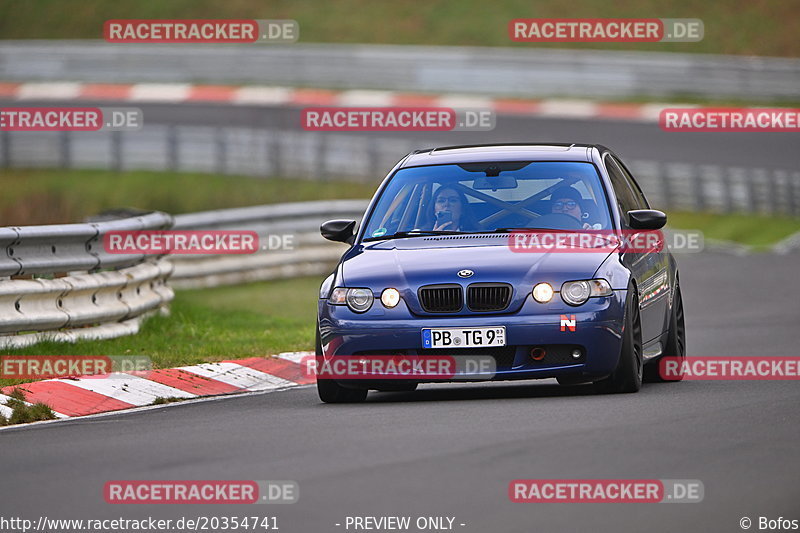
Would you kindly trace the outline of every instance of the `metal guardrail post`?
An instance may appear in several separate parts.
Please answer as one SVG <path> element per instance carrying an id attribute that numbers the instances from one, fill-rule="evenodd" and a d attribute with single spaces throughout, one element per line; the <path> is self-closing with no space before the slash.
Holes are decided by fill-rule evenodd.
<path id="1" fill-rule="evenodd" d="M 787 177 L 789 204 L 789 211 L 792 215 L 796 215 L 800 214 L 800 172 L 794 172 L 792 173 L 788 173 Z"/>
<path id="2" fill-rule="evenodd" d="M 71 136 L 69 131 L 59 132 L 59 167 L 68 169 L 72 167 L 71 148 Z"/>
<path id="3" fill-rule="evenodd" d="M 704 185 L 705 184 L 704 175 L 701 168 L 696 165 L 691 165 L 691 172 L 694 188 L 695 210 L 702 211 L 706 209 L 706 193 Z"/>
<path id="4" fill-rule="evenodd" d="M 672 188 L 670 181 L 671 178 L 667 171 L 666 167 L 660 163 L 656 163 L 656 175 L 661 177 L 661 184 L 663 201 L 666 208 L 672 208 L 674 204 Z"/>
<path id="5" fill-rule="evenodd" d="M 378 141 L 374 136 L 370 136 L 367 141 L 367 156 L 368 162 L 367 166 L 368 170 L 368 174 L 363 181 L 368 182 L 380 175 L 378 148 Z"/>
<path id="6" fill-rule="evenodd" d="M 5 130 L 0 130 L 0 154 L 2 157 L 2 168 L 9 168 L 12 166 L 11 155 L 11 137 L 9 132 Z"/>
<path id="7" fill-rule="evenodd" d="M 329 172 L 327 168 L 327 162 L 326 158 L 327 150 L 327 137 L 325 133 L 321 133 L 316 136 L 317 141 L 316 146 L 315 166 L 318 171 L 318 176 L 321 181 L 329 181 Z"/>
<path id="8" fill-rule="evenodd" d="M 749 174 L 745 172 L 744 174 L 747 193 L 747 210 L 751 213 L 757 213 L 759 208 L 755 178 L 755 172 L 751 171 Z"/>
<path id="9" fill-rule="evenodd" d="M 178 127 L 175 125 L 169 125 L 167 128 L 167 166 L 170 171 L 176 171 L 180 168 L 179 153 L 179 148 Z"/>
<path id="10" fill-rule="evenodd" d="M 777 214 L 779 211 L 779 206 L 780 202 L 777 196 L 777 190 L 774 173 L 765 169 L 761 169 L 757 171 L 757 175 L 763 180 L 765 192 L 765 201 L 764 210 L 772 214 Z"/>
<path id="11" fill-rule="evenodd" d="M 116 171 L 121 171 L 123 168 L 123 159 L 122 136 L 122 131 L 111 131 L 111 168 Z"/>
<path id="12" fill-rule="evenodd" d="M 284 168 L 282 160 L 284 151 L 282 149 L 280 136 L 273 132 L 269 137 L 270 139 L 268 148 L 268 156 L 270 163 L 269 167 L 271 172 L 271 175 L 275 177 L 284 177 Z"/>
<path id="13" fill-rule="evenodd" d="M 731 177 L 731 169 L 724 167 L 721 176 L 721 180 L 724 199 L 724 211 L 728 213 L 734 212 L 735 210 L 734 200 L 732 187 L 733 185 Z"/>
<path id="14" fill-rule="evenodd" d="M 10 247 L 18 240 L 18 232 L 13 228 L 0 228 L 0 277 L 4 277 L 16 275 L 19 271 L 21 267 L 19 261 L 13 258 L 13 252 L 10 251 Z"/>
<path id="15" fill-rule="evenodd" d="M 214 130 L 215 154 L 215 168 L 217 173 L 222 175 L 226 174 L 227 166 L 227 155 L 228 151 L 227 142 L 227 138 L 225 131 L 222 127 L 216 127 Z"/>

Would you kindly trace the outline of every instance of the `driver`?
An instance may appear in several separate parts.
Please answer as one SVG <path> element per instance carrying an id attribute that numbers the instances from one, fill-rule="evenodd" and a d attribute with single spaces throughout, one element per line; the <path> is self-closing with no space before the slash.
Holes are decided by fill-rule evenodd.
<path id="1" fill-rule="evenodd" d="M 581 204 L 582 196 L 577 190 L 570 186 L 564 186 L 558 188 L 552 192 L 551 197 L 552 201 L 551 206 L 551 212 L 555 214 L 565 214 L 571 216 L 577 220 L 582 224 L 583 229 L 597 229 L 592 225 L 584 221 L 584 215 Z"/>
<path id="2" fill-rule="evenodd" d="M 447 185 L 443 185 L 437 189 L 433 196 L 433 230 L 437 231 L 441 230 L 466 232 L 471 231 L 477 231 L 479 226 L 471 211 L 465 194 L 461 191 Z"/>

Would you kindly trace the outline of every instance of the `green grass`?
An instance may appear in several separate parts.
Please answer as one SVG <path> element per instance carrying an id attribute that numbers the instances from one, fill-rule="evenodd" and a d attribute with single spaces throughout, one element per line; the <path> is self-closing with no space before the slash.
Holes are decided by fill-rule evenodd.
<path id="1" fill-rule="evenodd" d="M 677 229 L 699 229 L 703 231 L 705 239 L 730 241 L 760 249 L 766 248 L 795 233 L 800 231 L 800 218 L 781 216 L 751 215 L 743 214 L 723 214 L 680 212 L 669 212 L 668 217 L 668 226 Z"/>
<path id="2" fill-rule="evenodd" d="M 11 416 L 7 418 L 0 413 L 0 426 L 27 423 L 38 421 L 56 419 L 55 415 L 50 407 L 42 403 L 37 403 L 30 405 L 25 404 L 25 395 L 20 389 L 14 389 L 9 395 L 10 399 L 4 404 L 12 409 Z"/>
<path id="3" fill-rule="evenodd" d="M 81 341 L 73 344 L 46 342 L 22 349 L 3 351 L 10 355 L 149 355 L 155 368 L 169 368 L 211 361 L 270 355 L 285 351 L 302 351 L 313 350 L 317 295 L 321 278 L 298 278 L 298 279 L 262 282 L 238 286 L 196 290 L 178 291 L 171 307 L 170 317 L 156 316 L 148 320 L 137 335 L 98 341 Z M 19 383 L 19 380 L 0 380 L 0 386 Z"/>
<path id="4" fill-rule="evenodd" d="M 127 207 L 164 211 L 172 214 L 282 202 L 368 197 L 373 193 L 377 182 L 368 184 L 312 181 L 307 179 L 235 177 L 196 173 L 178 173 L 141 171 L 119 172 L 98 170 L 18 169 L 0 171 L 0 226 L 11 225 L 50 224 L 76 222 L 110 208 Z"/>
<path id="5" fill-rule="evenodd" d="M 158 397 L 149 405 L 161 405 L 180 402 L 187 400 L 187 398 L 170 397 L 164 398 L 166 397 Z"/>
<path id="6" fill-rule="evenodd" d="M 8 39 L 101 39 L 103 23 L 106 19 L 145 18 L 177 19 L 184 18 L 218 18 L 295 19 L 300 23 L 300 42 L 366 43 L 530 47 L 535 45 L 510 42 L 507 30 L 508 21 L 515 18 L 699 18 L 705 22 L 705 39 L 697 43 L 575 43 L 537 44 L 536 47 L 559 47 L 713 53 L 800 57 L 800 42 L 797 38 L 796 22 L 800 17 L 800 4 L 792 1 L 756 0 L 751 2 L 682 0 L 623 0 L 612 2 L 597 0 L 541 0 L 534 2 L 527 0 L 433 0 L 425 2 L 360 0 L 231 0 L 224 2 L 212 0 L 119 0 L 112 2 L 101 0 L 66 1 L 62 0 L 29 0 L 25 2 L 6 1 L 0 4 L 0 37 Z"/>

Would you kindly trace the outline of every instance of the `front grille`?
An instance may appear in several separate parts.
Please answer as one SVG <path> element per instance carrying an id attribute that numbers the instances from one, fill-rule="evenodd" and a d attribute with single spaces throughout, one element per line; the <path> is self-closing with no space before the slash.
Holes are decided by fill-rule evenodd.
<path id="1" fill-rule="evenodd" d="M 469 309 L 473 311 L 499 311 L 504 309 L 509 305 L 512 293 L 511 286 L 507 284 L 495 283 L 478 283 L 472 284 L 468 287 L 467 303 Z"/>
<path id="2" fill-rule="evenodd" d="M 461 311 L 463 304 L 462 291 L 460 285 L 450 284 L 445 285 L 432 285 L 421 287 L 418 293 L 420 304 L 425 311 L 431 313 L 449 313 Z"/>
<path id="3" fill-rule="evenodd" d="M 427 349 L 419 351 L 419 354 L 425 356 L 450 356 L 455 357 L 462 356 L 490 356 L 494 358 L 497 369 L 505 369 L 513 367 L 513 365 L 517 349 L 517 346 L 505 346 L 501 347 L 481 348 L 467 348 L 451 349 L 445 348 Z"/>

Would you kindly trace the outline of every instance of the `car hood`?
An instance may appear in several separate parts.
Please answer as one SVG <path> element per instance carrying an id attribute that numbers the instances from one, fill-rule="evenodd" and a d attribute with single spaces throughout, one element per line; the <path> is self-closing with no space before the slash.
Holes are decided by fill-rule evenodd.
<path id="1" fill-rule="evenodd" d="M 517 309 L 535 284 L 548 281 L 557 291 L 564 281 L 591 278 L 609 254 L 607 249 L 601 252 L 577 247 L 574 252 L 529 253 L 512 251 L 508 244 L 508 236 L 504 234 L 481 234 L 470 236 L 450 236 L 418 237 L 366 243 L 354 250 L 342 265 L 343 285 L 351 287 L 367 287 L 378 293 L 385 287 L 395 287 L 416 302 L 416 290 L 423 285 L 442 283 L 458 283 L 465 287 L 471 283 L 492 282 L 510 283 L 515 289 L 508 311 Z M 467 278 L 458 277 L 458 272 L 467 269 L 475 273 Z"/>

